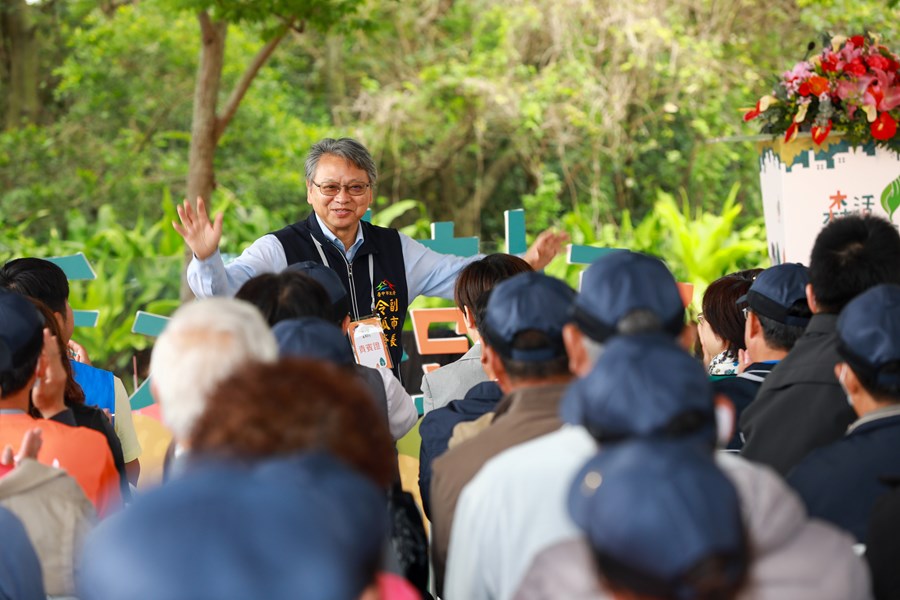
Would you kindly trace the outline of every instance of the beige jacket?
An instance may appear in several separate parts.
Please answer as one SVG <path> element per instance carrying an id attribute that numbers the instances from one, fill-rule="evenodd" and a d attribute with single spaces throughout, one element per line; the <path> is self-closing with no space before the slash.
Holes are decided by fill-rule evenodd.
<path id="1" fill-rule="evenodd" d="M 47 466 L 27 458 L 8 474 L 0 478 L 0 504 L 12 512 L 22 521 L 41 562 L 46 593 L 51 596 L 75 595 L 74 573 L 84 538 L 96 521 L 95 510 L 76 481 L 67 475 L 65 471 Z"/>

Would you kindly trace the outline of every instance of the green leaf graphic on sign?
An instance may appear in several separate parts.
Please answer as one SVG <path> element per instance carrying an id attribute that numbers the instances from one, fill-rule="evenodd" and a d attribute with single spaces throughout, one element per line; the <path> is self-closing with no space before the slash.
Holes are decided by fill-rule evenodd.
<path id="1" fill-rule="evenodd" d="M 891 182 L 883 191 L 881 195 L 881 202 L 882 206 L 888 214 L 890 219 L 893 220 L 893 215 L 900 206 L 900 177 Z"/>

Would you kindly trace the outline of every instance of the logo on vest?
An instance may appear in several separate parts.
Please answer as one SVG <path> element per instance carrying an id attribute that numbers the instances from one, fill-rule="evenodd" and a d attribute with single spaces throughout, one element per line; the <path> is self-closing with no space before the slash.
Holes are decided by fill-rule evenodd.
<path id="1" fill-rule="evenodd" d="M 384 279 L 375 287 L 376 295 L 375 311 L 381 320 L 382 327 L 385 332 L 386 341 L 390 347 L 398 347 L 397 331 L 400 321 L 400 310 L 399 301 L 395 287 L 390 281 Z"/>

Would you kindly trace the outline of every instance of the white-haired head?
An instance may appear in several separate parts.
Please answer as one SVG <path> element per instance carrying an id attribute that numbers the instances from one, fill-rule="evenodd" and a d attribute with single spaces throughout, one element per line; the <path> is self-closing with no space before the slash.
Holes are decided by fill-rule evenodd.
<path id="1" fill-rule="evenodd" d="M 243 365 L 251 361 L 268 362 L 276 360 L 278 352 L 275 338 L 259 311 L 249 303 L 229 298 L 208 298 L 185 305 L 177 310 L 154 346 L 151 361 L 152 386 L 154 395 L 161 406 L 163 418 L 177 440 L 182 443 L 186 442 L 196 421 L 200 417 L 217 385 Z"/>

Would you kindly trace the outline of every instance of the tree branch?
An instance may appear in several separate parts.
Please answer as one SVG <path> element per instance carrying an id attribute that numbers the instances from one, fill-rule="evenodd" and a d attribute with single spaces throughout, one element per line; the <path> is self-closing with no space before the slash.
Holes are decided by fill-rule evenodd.
<path id="1" fill-rule="evenodd" d="M 258 72 L 268 59 L 293 25 L 292 21 L 279 33 L 264 45 L 244 72 L 229 97 L 222 113 L 217 119 L 215 139 L 217 143 L 237 111 L 238 107 Z"/>

